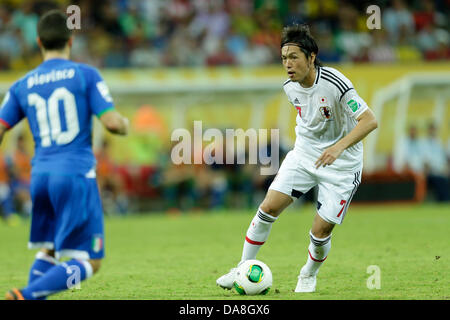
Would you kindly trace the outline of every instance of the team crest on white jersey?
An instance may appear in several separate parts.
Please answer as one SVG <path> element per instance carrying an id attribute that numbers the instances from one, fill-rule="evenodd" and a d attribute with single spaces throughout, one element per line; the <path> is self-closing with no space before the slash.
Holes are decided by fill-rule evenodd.
<path id="1" fill-rule="evenodd" d="M 319 99 L 319 103 L 322 104 L 327 104 L 327 98 L 325 97 L 320 97 Z"/>
<path id="2" fill-rule="evenodd" d="M 330 120 L 332 120 L 332 112 L 330 107 L 328 106 L 321 106 L 320 109 L 320 111 L 322 115 L 325 119 L 325 121 Z"/>

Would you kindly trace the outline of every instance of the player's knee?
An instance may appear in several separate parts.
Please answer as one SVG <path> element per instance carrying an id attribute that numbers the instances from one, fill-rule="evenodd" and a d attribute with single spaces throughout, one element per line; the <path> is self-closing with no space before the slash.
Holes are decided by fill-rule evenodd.
<path id="1" fill-rule="evenodd" d="M 282 210 L 279 209 L 272 205 L 268 202 L 264 201 L 260 206 L 260 210 L 261 210 L 265 213 L 270 215 L 276 217 L 280 214 Z"/>
<path id="2" fill-rule="evenodd" d="M 260 210 L 261 210 L 265 213 L 275 217 L 278 217 L 285 208 L 289 206 L 293 202 L 292 198 L 280 192 L 273 190 L 269 190 L 266 195 L 265 199 L 263 201 L 260 206 Z"/>
<path id="3" fill-rule="evenodd" d="M 323 229 L 319 230 L 311 231 L 312 235 L 317 238 L 320 239 L 327 238 L 330 234 L 331 236 L 331 230 L 326 230 Z"/>
<path id="4" fill-rule="evenodd" d="M 90 265 L 91 263 L 93 274 L 96 274 L 99 270 L 101 266 L 101 260 L 99 259 L 95 259 L 93 260 L 89 260 Z"/>
<path id="5" fill-rule="evenodd" d="M 312 235 L 317 238 L 322 239 L 327 237 L 331 235 L 332 231 L 335 226 L 335 224 L 329 222 L 324 220 L 319 214 L 316 214 L 313 223 L 311 230 Z"/>
<path id="6" fill-rule="evenodd" d="M 322 224 L 320 225 L 314 224 L 311 230 L 312 235 L 317 238 L 321 239 L 326 238 L 331 235 L 334 225 L 332 224 Z"/>

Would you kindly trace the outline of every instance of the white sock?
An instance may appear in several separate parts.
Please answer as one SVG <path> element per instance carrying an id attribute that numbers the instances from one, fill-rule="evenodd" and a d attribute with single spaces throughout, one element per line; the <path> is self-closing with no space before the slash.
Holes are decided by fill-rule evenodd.
<path id="1" fill-rule="evenodd" d="M 302 269 L 302 274 L 316 275 L 318 272 L 320 267 L 326 259 L 331 248 L 331 234 L 325 238 L 318 238 L 313 235 L 310 230 L 310 244 L 308 248 L 308 256 L 307 261 L 305 265 Z"/>
<path id="2" fill-rule="evenodd" d="M 277 218 L 270 215 L 264 212 L 260 209 L 258 209 L 257 213 L 251 222 L 249 227 L 247 231 L 242 253 L 241 262 L 252 259 L 256 259 L 256 256 L 259 250 L 268 238 L 273 222 L 275 222 Z"/>

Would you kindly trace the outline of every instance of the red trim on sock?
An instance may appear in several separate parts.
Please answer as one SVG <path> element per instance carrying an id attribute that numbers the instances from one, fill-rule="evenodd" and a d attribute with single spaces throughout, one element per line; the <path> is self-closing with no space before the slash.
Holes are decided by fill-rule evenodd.
<path id="1" fill-rule="evenodd" d="M 309 250 L 308 251 L 309 255 L 312 260 L 316 262 L 321 262 L 325 261 L 327 257 L 323 258 L 325 259 L 319 260 L 314 258 L 311 254 Z"/>
<path id="2" fill-rule="evenodd" d="M 245 240 L 251 244 L 256 245 L 262 245 L 266 242 L 260 242 L 254 241 L 250 239 L 246 236 Z"/>

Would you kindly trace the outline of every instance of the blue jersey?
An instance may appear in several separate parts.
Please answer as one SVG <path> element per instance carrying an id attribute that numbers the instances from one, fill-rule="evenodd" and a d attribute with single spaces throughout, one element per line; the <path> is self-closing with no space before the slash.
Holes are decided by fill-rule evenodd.
<path id="1" fill-rule="evenodd" d="M 51 59 L 46 61 L 12 85 L 5 97 L 0 112 L 0 122 L 10 128 L 26 117 L 35 142 L 35 151 L 32 163 L 32 173 L 40 173 L 85 174 L 93 168 L 96 162 L 92 149 L 92 115 L 99 117 L 104 113 L 114 107 L 108 88 L 97 70 L 90 66 L 63 59 Z"/>

